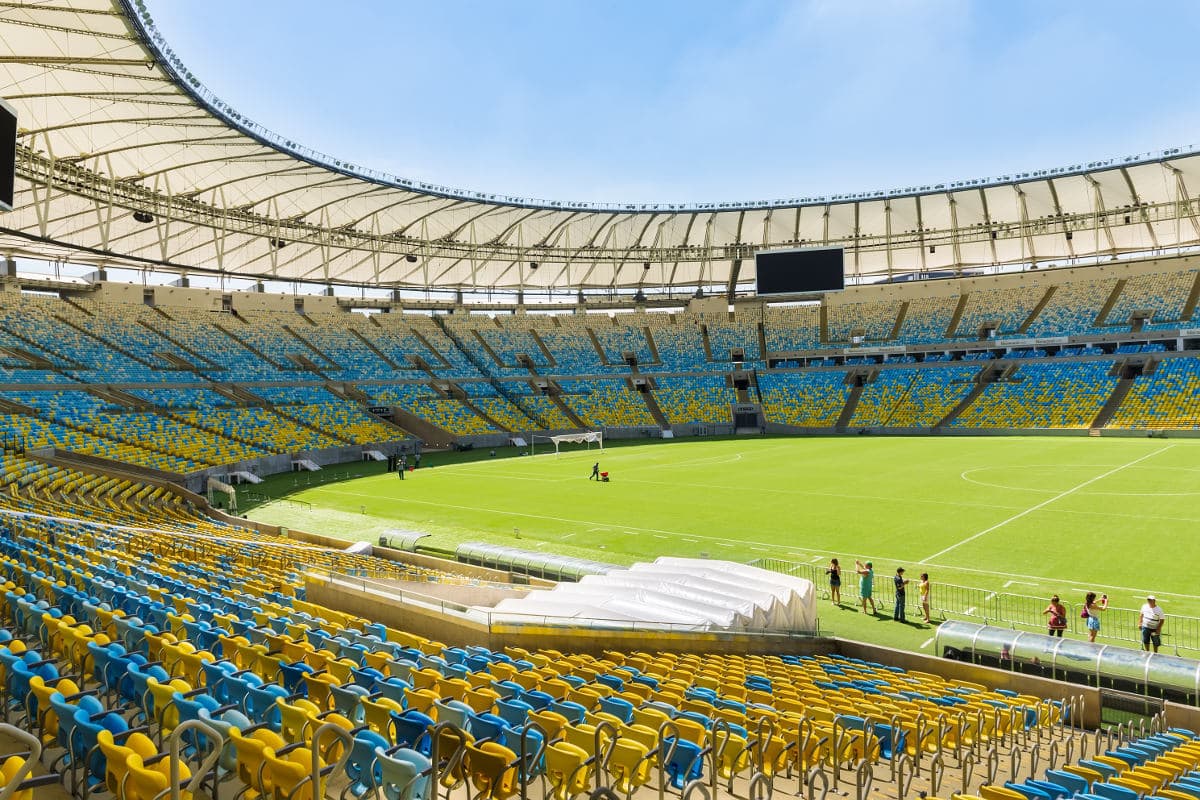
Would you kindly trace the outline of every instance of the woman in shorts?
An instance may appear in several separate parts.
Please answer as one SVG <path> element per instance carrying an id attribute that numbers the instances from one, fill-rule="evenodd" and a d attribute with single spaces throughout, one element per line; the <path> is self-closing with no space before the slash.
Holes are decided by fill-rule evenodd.
<path id="1" fill-rule="evenodd" d="M 834 604 L 840 605 L 841 569 L 837 558 L 833 558 L 827 571 L 829 576 L 831 599 Z"/>
<path id="2" fill-rule="evenodd" d="M 1096 592 L 1087 592 L 1085 599 L 1085 604 L 1080 616 L 1086 619 L 1089 642 L 1094 642 L 1101 627 L 1099 614 L 1107 609 L 1107 594 L 1102 595 L 1099 603 L 1096 602 Z"/>
<path id="3" fill-rule="evenodd" d="M 930 607 L 930 583 L 928 573 L 921 573 L 920 577 L 919 588 L 920 604 L 923 617 L 923 621 L 927 624 L 931 624 Z"/>

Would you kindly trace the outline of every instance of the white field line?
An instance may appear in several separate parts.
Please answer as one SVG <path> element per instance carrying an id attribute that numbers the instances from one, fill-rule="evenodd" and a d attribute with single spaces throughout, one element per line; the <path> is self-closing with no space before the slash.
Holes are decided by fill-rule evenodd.
<path id="1" fill-rule="evenodd" d="M 1028 508 L 957 543 L 923 559 L 927 563 L 987 534 L 1005 526 L 1065 497 L 1069 496 L 1090 485 L 1174 447 L 1173 443 L 1126 463 L 1085 481 L 1048 499 Z"/>
<path id="2" fill-rule="evenodd" d="M 397 496 L 394 500 L 397 504 L 416 504 L 439 508 L 453 508 L 470 511 L 476 511 L 589 526 L 612 527 L 611 522 L 592 520 L 581 520 L 548 515 L 421 500 Z M 671 530 L 623 525 L 622 528 L 651 534 L 656 538 L 664 539 L 687 536 L 730 546 L 759 545 L 781 553 L 791 552 L 794 546 L 746 539 L 715 536 Z M 1033 580 L 1048 584 L 1075 583 L 1074 577 L 1036 575 L 1028 572 L 1016 573 L 961 566 L 930 565 L 981 576 Z M 904 563 L 915 565 L 929 562 L 914 562 L 911 557 L 898 557 L 893 554 L 849 553 L 839 550 L 839 557 L 857 558 L 866 561 Z M 313 493 L 325 492 L 336 495 L 377 498 L 377 494 L 355 492 L 337 488 L 333 484 L 314 488 Z M 1107 588 L 1141 594 L 1157 589 L 1161 592 L 1161 587 L 1108 585 Z M 1185 594 L 1173 591 L 1172 596 L 1180 599 L 1200 600 L 1200 594 Z M 1145 519 L 1151 515 L 1127 515 Z M 1052 509 L 1051 513 L 1069 513 Z"/>

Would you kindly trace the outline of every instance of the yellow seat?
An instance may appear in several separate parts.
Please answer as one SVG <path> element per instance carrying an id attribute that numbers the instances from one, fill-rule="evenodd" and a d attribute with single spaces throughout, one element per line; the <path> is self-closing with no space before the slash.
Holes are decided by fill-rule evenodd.
<path id="1" fill-rule="evenodd" d="M 617 738 L 613 741 L 604 767 L 613 780 L 613 788 L 627 797 L 649 781 L 652 763 L 651 750 L 641 743 L 632 739 Z"/>
<path id="2" fill-rule="evenodd" d="M 135 754 L 130 754 L 125 759 L 127 774 L 124 779 L 124 791 L 122 796 L 124 800 L 161 800 L 170 790 L 170 766 L 169 759 L 156 760 L 151 763 L 145 763 L 142 758 Z M 180 763 L 178 767 L 178 776 L 182 787 L 190 779 L 191 774 L 186 764 Z M 180 797 L 190 800 L 192 796 L 190 792 L 180 790 Z"/>
<path id="3" fill-rule="evenodd" d="M 518 757 L 513 751 L 494 742 L 489 741 L 478 745 L 471 743 L 466 744 L 463 759 L 463 769 L 468 779 L 477 792 L 476 799 L 505 800 L 515 794 L 518 788 L 517 769 Z"/>
<path id="4" fill-rule="evenodd" d="M 314 796 L 324 798 L 327 779 L 322 777 L 318 789 L 315 793 L 310 777 L 314 758 L 312 750 L 302 747 L 285 748 L 277 754 L 273 749 L 265 748 L 262 752 L 265 768 L 270 780 L 275 800 L 314 800 Z M 318 770 L 324 770 L 326 763 L 318 757 Z"/>
<path id="5" fill-rule="evenodd" d="M 286 742 L 277 734 L 267 728 L 259 728 L 244 736 L 237 728 L 230 728 L 229 737 L 234 744 L 237 761 L 237 775 L 243 786 L 247 787 L 243 796 L 244 800 L 255 800 L 260 797 L 269 797 L 273 792 L 273 785 L 265 768 L 266 763 L 263 753 L 268 749 L 276 752 L 286 747 Z"/>
<path id="6" fill-rule="evenodd" d="M 549 745 L 545 750 L 546 776 L 550 786 L 550 796 L 556 800 L 568 800 L 587 791 L 590 783 L 592 762 L 584 749 L 564 741 L 559 741 Z"/>
<path id="7" fill-rule="evenodd" d="M 1025 800 L 1025 796 L 1014 790 L 998 786 L 985 785 L 980 787 L 979 793 L 982 800 Z"/>

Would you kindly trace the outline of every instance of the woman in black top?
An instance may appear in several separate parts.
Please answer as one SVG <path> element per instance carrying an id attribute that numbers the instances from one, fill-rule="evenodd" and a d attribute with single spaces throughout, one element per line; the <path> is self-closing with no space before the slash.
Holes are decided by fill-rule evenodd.
<path id="1" fill-rule="evenodd" d="M 833 558 L 827 571 L 829 576 L 831 599 L 834 604 L 840 605 L 841 569 L 837 558 Z"/>

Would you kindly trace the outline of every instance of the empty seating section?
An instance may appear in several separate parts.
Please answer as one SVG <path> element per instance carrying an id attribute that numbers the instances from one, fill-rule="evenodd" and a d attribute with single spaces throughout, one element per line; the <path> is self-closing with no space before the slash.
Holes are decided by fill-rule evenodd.
<path id="1" fill-rule="evenodd" d="M 744 361 L 757 361 L 761 359 L 758 327 L 759 321 L 753 314 L 751 319 L 729 319 L 729 315 L 702 315 L 701 320 L 707 331 L 712 358 L 717 362 L 729 362 L 734 349 L 742 350 Z"/>
<path id="2" fill-rule="evenodd" d="M 517 361 L 518 352 L 527 355 L 535 365 L 544 366 L 549 362 L 526 331 L 502 329 L 498 321 L 489 316 L 469 314 L 465 316 L 453 315 L 445 319 L 446 329 L 454 334 L 454 340 L 491 376 L 514 376 L 529 375 L 528 369 Z"/>
<path id="3" fill-rule="evenodd" d="M 494 429 L 457 399 L 443 397 L 427 386 L 414 384 L 364 387 L 381 404 L 397 406 L 454 435 L 463 435 L 495 433 Z"/>
<path id="4" fill-rule="evenodd" d="M 517 400 L 533 418 L 541 421 L 547 430 L 561 430 L 572 429 L 576 427 L 557 404 L 549 397 L 542 395 L 521 395 Z"/>
<path id="5" fill-rule="evenodd" d="M 907 344 L 920 344 L 946 341 L 948 329 L 961 297 L 956 295 L 915 298 L 909 301 L 896 341 Z"/>
<path id="6" fill-rule="evenodd" d="M 276 405 L 276 411 L 284 416 L 338 437 L 343 443 L 360 444 L 382 443 L 400 437 L 400 431 L 385 424 L 366 411 L 358 404 L 335 396 L 322 387 L 259 387 L 256 392 Z"/>
<path id="7" fill-rule="evenodd" d="M 235 405 L 234 401 L 210 389 L 198 388 L 170 388 L 152 389 L 130 388 L 128 393 L 161 408 L 170 409 L 184 408 L 199 409 L 209 409 L 226 407 Z"/>
<path id="8" fill-rule="evenodd" d="M 1047 303 L 1035 318 L 1025 333 L 1030 337 L 1049 337 L 1079 335 L 1100 332 L 1094 327 L 1098 316 L 1117 284 L 1117 278 L 1108 278 L 1093 280 L 1080 280 L 1058 285 Z"/>
<path id="9" fill-rule="evenodd" d="M 316 363 L 321 364 L 326 360 L 337 365 L 337 369 L 331 369 L 329 373 L 342 380 L 378 379 L 394 371 L 365 343 L 351 331 L 366 323 L 343 313 L 324 312 L 308 314 L 306 318 L 317 323 L 317 326 L 303 324 L 297 318 L 294 328 L 297 334 L 318 350 L 325 360 L 309 355 Z"/>
<path id="10" fill-rule="evenodd" d="M 842 370 L 824 370 L 804 373 L 764 373 L 759 375 L 759 386 L 763 396 L 762 408 L 766 421 L 801 427 L 833 427 L 845 405 L 851 389 L 845 383 L 847 373 Z"/>
<path id="11" fill-rule="evenodd" d="M 591 427 L 630 427 L 653 426 L 657 424 L 640 394 L 630 388 L 622 380 L 567 381 L 559 381 L 563 391 L 562 398 L 571 409 Z"/>
<path id="12" fill-rule="evenodd" d="M 779 352 L 820 349 L 821 345 L 820 307 L 816 304 L 811 303 L 796 306 L 764 307 L 763 320 L 767 350 L 771 352 Z"/>
<path id="13" fill-rule="evenodd" d="M 649 326 L 661 364 L 658 368 L 663 371 L 702 371 L 714 369 L 714 365 L 709 363 L 704 352 L 702 331 L 694 316 L 681 316 L 676 318 L 673 324 L 663 319 L 664 324 Z M 652 319 L 656 316 L 663 317 L 667 315 L 646 315 Z"/>
<path id="14" fill-rule="evenodd" d="M 404 325 L 408 327 L 408 337 L 426 345 L 423 349 L 427 351 L 431 350 L 437 355 L 432 360 L 422 354 L 439 377 L 450 378 L 477 378 L 480 374 L 465 353 L 456 346 L 454 342 L 430 316 L 410 315 L 399 319 L 391 319 L 391 326 Z M 380 321 L 386 325 L 394 315 L 383 315 Z"/>
<path id="15" fill-rule="evenodd" d="M 868 410 L 873 408 L 876 419 L 886 414 L 885 422 L 873 424 L 897 428 L 932 428 L 944 419 L 972 390 L 978 367 L 954 365 L 920 370 L 899 369 L 882 371 L 880 375 L 883 386 L 866 386 L 859 402 L 861 408 L 866 401 Z M 907 379 L 901 374 L 892 375 L 891 373 L 912 373 L 912 380 L 903 392 L 898 391 Z M 856 415 L 851 425 L 868 425 L 866 418 L 867 410 L 861 422 Z"/>
<path id="16" fill-rule="evenodd" d="M 605 354 L 608 365 L 625 365 L 625 353 L 631 353 L 636 356 L 639 365 L 650 364 L 653 360 L 647 340 L 644 327 L 636 324 L 638 320 L 625 320 L 623 315 L 618 315 L 611 320 L 603 315 L 590 315 L 586 318 L 592 323 L 590 329 Z"/>
<path id="17" fill-rule="evenodd" d="M 451 352 L 449 356 L 457 356 L 457 361 L 451 362 L 419 336 L 408 323 L 409 319 L 402 315 L 389 313 L 377 315 L 373 318 L 379 325 L 372 328 L 372 323 L 358 324 L 359 330 L 370 340 L 372 344 L 401 370 L 412 370 L 414 375 L 424 375 L 414 363 L 413 358 L 423 361 L 440 374 L 453 378 L 456 368 L 475 373 L 464 355 Z"/>
<path id="18" fill-rule="evenodd" d="M 167 353 L 190 363 L 194 363 L 194 358 L 173 343 L 142 325 L 139 321 L 155 315 L 150 308 L 123 303 L 83 301 L 78 304 L 91 314 L 89 315 L 69 307 L 64 308 L 60 315 L 98 338 L 117 346 L 156 369 L 178 369 L 158 354 Z M 190 377 L 189 373 L 185 373 L 183 379 Z"/>
<path id="19" fill-rule="evenodd" d="M 1004 379 L 991 383 L 975 401 L 951 423 L 953 427 L 990 428 L 1031 428 L 1064 429 L 1089 427 L 1115 388 L 1118 378 L 1108 376 L 1112 366 L 1109 362 L 1051 362 L 1023 363 L 1012 379 Z"/>
<path id="20" fill-rule="evenodd" d="M 1048 284 L 1035 284 L 1029 286 L 988 289 L 973 289 L 968 293 L 967 301 L 953 335 L 959 338 L 978 339 L 985 326 L 994 328 L 997 336 L 1012 336 L 1018 334 L 1020 328 L 1045 295 Z"/>
<path id="21" fill-rule="evenodd" d="M 841 305 L 831 303 L 827 307 L 827 320 L 828 338 L 830 343 L 848 343 L 856 333 L 864 336 L 867 341 L 884 341 L 890 339 L 903 304 L 899 299 L 890 301 L 849 303 Z"/>
<path id="22" fill-rule="evenodd" d="M 44 419 L 20 414 L 0 414 L 0 436 L 8 443 L 18 443 L 26 449 L 49 447 L 170 472 L 185 473 L 202 469 L 207 465 L 159 451 L 156 443 L 148 442 L 144 446 L 116 441 L 81 429 L 64 425 Z"/>
<path id="23" fill-rule="evenodd" d="M 505 800 L 516 790 L 491 791 L 497 776 L 508 775 L 561 800 L 584 794 L 595 781 L 644 797 L 669 784 L 677 796 L 691 781 L 748 781 L 753 773 L 806 775 L 813 767 L 853 770 L 862 760 L 887 759 L 894 749 L 912 754 L 1014 743 L 1018 731 L 1037 741 L 1062 722 L 1061 706 L 1051 701 L 845 656 L 756 655 L 609 649 L 596 654 L 447 643 L 314 603 L 306 597 L 305 572 L 423 583 L 478 583 L 454 572 L 314 546 L 203 517 L 171 492 L 6 457 L 0 464 L 0 507 L 35 513 L 25 518 L 0 516 L 0 626 L 0 658 L 6 667 L 6 711 L 22 719 L 46 745 L 45 760 L 62 766 L 64 783 L 88 796 L 102 792 L 124 758 L 127 773 L 158 763 L 155 789 L 141 793 L 121 788 L 120 800 L 166 796 L 167 763 L 157 752 L 184 719 L 201 719 L 229 741 L 220 775 L 222 794 L 285 797 L 373 796 L 416 799 L 427 793 L 392 793 L 440 760 L 445 786 L 471 782 L 470 797 Z M 332 764 L 341 752 L 350 760 L 320 792 L 294 790 L 310 768 Z M 1155 746 L 1194 766 L 1200 750 L 1183 735 L 1154 736 Z M 179 774 L 186 779 L 204 754 L 200 740 L 185 738 Z M 347 746 L 313 738 L 324 722 L 345 730 Z M 38 515 L 39 499 L 61 492 L 54 517 Z M 465 731 L 433 742 L 430 729 L 439 724 Z M 520 759 L 522 738 L 545 758 Z M 1156 773 L 1130 766 L 1128 780 Z M 393 776 L 395 764 L 408 765 L 407 779 Z M 865 717 L 877 721 L 871 735 L 860 726 Z"/>
<path id="24" fill-rule="evenodd" d="M 103 342 L 72 327 L 56 315 L 64 313 L 63 304 L 52 299 L 40 298 L 33 300 L 26 295 L 18 302 L 0 307 L 0 328 L 12 336 L 11 340 L 20 341 L 19 347 L 53 363 L 66 365 L 72 376 L 84 381 L 131 382 L 146 382 L 161 383 L 181 379 L 180 373 L 150 367 L 114 349 Z M 188 378 L 193 378 L 189 373 L 181 373 Z"/>
<path id="25" fill-rule="evenodd" d="M 1109 423 L 1108 427 L 1126 429 L 1200 429 L 1200 359 L 1189 357 L 1164 359 L 1158 363 L 1152 375 L 1137 378 L 1122 404 Z"/>
<path id="26" fill-rule="evenodd" d="M 654 396 L 662 412 L 671 424 L 703 423 L 708 424 L 720 423 L 727 424 L 732 420 L 730 405 L 737 402 L 737 392 L 726 385 L 726 379 L 722 376 L 707 376 L 703 377 L 658 377 Z"/>
<path id="27" fill-rule="evenodd" d="M 1180 272 L 1164 272 L 1133 276 L 1127 280 L 1120 295 L 1105 319 L 1105 326 L 1128 327 L 1133 316 L 1140 312 L 1150 312 L 1147 329 L 1164 329 L 1176 327 L 1183 315 L 1185 304 L 1200 272 L 1193 270 Z"/>
<path id="28" fill-rule="evenodd" d="M 517 406 L 502 396 L 495 395 L 488 397 L 473 398 L 472 403 L 504 430 L 515 432 L 525 432 L 542 428 L 536 424 Z"/>
<path id="29" fill-rule="evenodd" d="M 635 354 L 639 372 L 655 379 L 655 397 L 670 424 L 726 422 L 735 393 L 724 385 L 731 351 L 739 349 L 759 373 L 768 421 L 825 428 L 835 423 L 849 393 L 836 366 L 884 367 L 864 387 L 849 426 L 927 428 L 940 422 L 970 393 L 980 361 L 1019 360 L 1018 380 L 989 386 L 953 422 L 954 427 L 1080 428 L 1089 425 L 1115 385 L 1108 372 L 1120 357 L 1167 354 L 1170 341 L 1060 342 L 1050 338 L 1127 332 L 1132 315 L 1149 314 L 1148 331 L 1194 324 L 1186 319 L 1199 271 L 1187 270 L 1118 277 L 1046 272 L 1027 274 L 1027 283 L 968 290 L 954 334 L 960 353 L 844 353 L 851 337 L 902 345 L 942 345 L 962 295 L 901 298 L 911 287 L 896 287 L 896 298 L 842 294 L 825 301 L 722 311 L 467 315 L 267 311 L 228 313 L 173 306 L 160 309 L 75 296 L 70 302 L 38 293 L 9 293 L 0 309 L 0 382 L 11 388 L 6 400 L 39 409 L 34 415 L 9 406 L 5 435 L 178 473 L 263 455 L 395 440 L 406 434 L 367 413 L 370 395 L 458 436 L 578 427 L 552 398 L 535 395 L 516 356 L 528 356 L 537 371 L 564 387 L 563 400 L 586 426 L 645 427 L 656 425 L 645 400 L 618 377 L 631 374 L 624 355 Z M 1192 428 L 1193 361 L 1168 355 L 1156 375 L 1138 378 L 1108 425 L 1133 428 Z M 994 324 L 1001 341 L 960 349 Z M 451 380 L 469 395 L 465 400 L 431 387 L 436 380 Z M 785 357 L 788 373 L 768 369 L 763 356 Z M 1006 338 L 1039 339 L 1000 353 Z M 1102 326 L 1096 319 L 1120 287 Z M 323 388 L 341 380 L 348 385 L 336 395 Z M 107 401 L 79 390 L 95 384 Z M 932 292 L 956 285 L 935 283 Z"/>
<path id="30" fill-rule="evenodd" d="M 249 349 L 222 329 L 227 326 L 231 331 L 240 324 L 232 315 L 195 309 L 171 308 L 168 317 L 147 318 L 146 323 L 166 338 L 185 345 L 213 366 L 204 373 L 215 381 L 245 381 L 278 379 L 279 371 L 274 365 Z M 195 363 L 195 356 L 185 356 L 189 362 Z"/>
<path id="31" fill-rule="evenodd" d="M 239 407 L 210 411 L 183 410 L 178 416 L 193 425 L 219 433 L 227 437 L 256 443 L 265 448 L 277 453 L 296 453 L 310 450 L 341 446 L 347 443 L 327 434 L 310 429 L 291 421 L 268 409 L 256 407 Z"/>
<path id="32" fill-rule="evenodd" d="M 541 319 L 522 317 L 500 318 L 501 327 L 494 329 L 486 328 L 479 330 L 480 334 L 496 354 L 500 357 L 504 364 L 515 367 L 519 365 L 517 355 L 526 355 L 536 367 L 543 370 L 549 366 L 549 360 L 529 329 L 541 325 Z"/>
<path id="33" fill-rule="evenodd" d="M 607 366 L 603 364 L 588 331 L 588 320 L 579 315 L 564 315 L 553 319 L 554 325 L 549 325 L 539 332 L 541 339 L 551 353 L 555 361 L 555 373 L 560 374 L 581 375 L 623 371 L 620 367 Z"/>
<path id="34" fill-rule="evenodd" d="M 288 330 L 293 327 L 305 333 L 310 328 L 298 314 L 286 315 L 275 312 L 254 312 L 242 312 L 237 318 L 240 322 L 231 321 L 224 326 L 232 335 L 240 339 L 262 354 L 280 370 L 296 370 L 300 380 L 316 377 L 310 372 L 302 370 L 295 358 L 307 359 L 322 370 L 333 370 L 337 367 L 320 356 Z"/>

